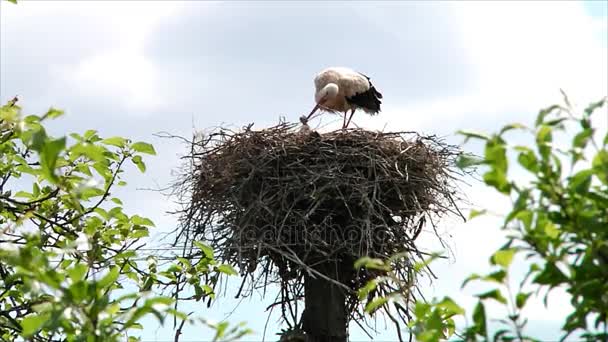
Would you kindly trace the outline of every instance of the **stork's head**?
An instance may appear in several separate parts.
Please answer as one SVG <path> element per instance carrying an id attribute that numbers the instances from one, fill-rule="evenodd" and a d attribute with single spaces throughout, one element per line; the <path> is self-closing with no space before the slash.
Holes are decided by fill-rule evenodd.
<path id="1" fill-rule="evenodd" d="M 316 105 L 307 117 L 305 117 L 306 120 L 310 119 L 313 114 L 329 100 L 333 99 L 338 95 L 339 89 L 338 85 L 334 83 L 329 83 L 324 86 L 321 90 L 316 93 L 315 96 Z"/>
<path id="2" fill-rule="evenodd" d="M 338 85 L 334 83 L 329 83 L 323 87 L 320 91 L 315 94 L 315 100 L 317 104 L 321 105 L 328 100 L 334 98 L 338 95 L 339 89 Z"/>

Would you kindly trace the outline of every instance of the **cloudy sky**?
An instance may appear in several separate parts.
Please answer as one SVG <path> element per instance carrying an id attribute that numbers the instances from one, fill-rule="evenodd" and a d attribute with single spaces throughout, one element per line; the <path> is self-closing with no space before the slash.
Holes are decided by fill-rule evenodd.
<path id="1" fill-rule="evenodd" d="M 449 142 L 461 142 L 453 133 L 458 129 L 492 130 L 512 121 L 531 122 L 540 108 L 561 100 L 559 89 L 565 89 L 574 103 L 581 106 L 608 94 L 608 9 L 605 1 L 514 2 L 235 2 L 206 2 L 24 1 L 16 5 L 0 2 L 0 100 L 4 103 L 18 93 L 26 112 L 39 114 L 52 105 L 66 110 L 68 114 L 50 126 L 55 135 L 94 128 L 104 136 L 121 135 L 154 143 L 159 156 L 147 159 L 149 171 L 143 178 L 132 168 L 127 176 L 131 191 L 122 193 L 129 211 L 152 217 L 161 232 L 173 229 L 176 219 L 163 213 L 173 205 L 158 193 L 135 189 L 163 186 L 170 182 L 185 147 L 176 141 L 155 138 L 153 134 L 162 131 L 189 137 L 193 130 L 225 124 L 240 127 L 254 121 L 258 129 L 277 122 L 281 115 L 293 121 L 313 106 L 312 78 L 325 66 L 346 65 L 368 74 L 384 95 L 383 114 L 377 117 L 355 116 L 355 124 L 371 129 L 413 130 L 445 136 Z M 442 223 L 442 234 L 448 239 L 453 258 L 436 266 L 440 279 L 424 289 L 430 297 L 448 294 L 470 304 L 469 296 L 479 289 L 458 290 L 464 276 L 474 270 L 483 273 L 489 254 L 502 243 L 496 218 L 480 218 L 464 224 L 452 219 Z M 554 306 L 545 309 L 539 301 L 525 312 L 531 318 L 530 331 L 545 339 L 555 338 L 559 322 L 568 310 L 568 298 L 557 291 Z M 244 320 L 258 333 L 250 339 L 259 341 L 267 315 L 258 309 L 273 298 L 244 300 L 229 318 L 234 322 Z M 493 195 L 480 184 L 474 183 L 466 190 L 474 207 L 489 207 L 499 213 L 509 200 Z M 201 315 L 221 321 L 238 303 L 229 295 L 209 311 L 200 310 Z M 172 332 L 152 322 L 143 335 L 149 341 L 172 340 Z M 184 340 L 208 340 L 197 327 L 186 327 Z M 324 130 L 337 126 L 341 122 L 328 117 L 314 123 Z M 389 330 L 377 336 L 378 340 L 394 340 L 395 334 Z M 276 328 L 272 317 L 267 338 L 274 340 Z M 353 329 L 352 340 L 367 339 L 359 330 Z M 429 250 L 438 247 L 426 236 Z"/>

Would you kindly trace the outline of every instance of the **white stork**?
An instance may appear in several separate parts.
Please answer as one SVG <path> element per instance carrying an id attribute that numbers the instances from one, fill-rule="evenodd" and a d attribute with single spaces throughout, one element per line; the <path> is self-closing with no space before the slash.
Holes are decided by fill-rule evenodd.
<path id="1" fill-rule="evenodd" d="M 315 77 L 314 81 L 316 89 L 315 96 L 316 105 L 307 117 L 303 118 L 303 122 L 307 122 L 314 113 L 319 109 L 334 113 L 339 112 L 344 114 L 343 128 L 347 128 L 356 109 L 361 109 L 370 115 L 374 115 L 380 112 L 382 94 L 376 90 L 367 76 L 348 68 L 342 67 L 330 67 L 322 71 Z M 350 115 L 347 121 L 347 114 L 350 109 Z"/>

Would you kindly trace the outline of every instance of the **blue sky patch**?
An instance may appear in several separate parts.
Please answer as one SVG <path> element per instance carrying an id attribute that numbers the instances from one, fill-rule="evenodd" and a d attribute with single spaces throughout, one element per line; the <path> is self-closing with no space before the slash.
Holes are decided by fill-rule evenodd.
<path id="1" fill-rule="evenodd" d="M 603 17 L 608 18 L 608 1 L 604 0 L 583 0 L 584 6 L 587 11 L 591 16 L 596 17 Z"/>

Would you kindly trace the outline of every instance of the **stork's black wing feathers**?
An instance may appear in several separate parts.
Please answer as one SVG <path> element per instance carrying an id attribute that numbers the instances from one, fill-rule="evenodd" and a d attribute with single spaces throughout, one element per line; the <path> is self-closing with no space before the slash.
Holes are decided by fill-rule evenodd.
<path id="1" fill-rule="evenodd" d="M 345 98 L 348 102 L 359 107 L 363 109 L 367 112 L 375 114 L 379 112 L 381 103 L 382 95 L 373 85 L 369 77 L 365 75 L 360 73 L 362 76 L 366 77 L 370 85 L 370 87 L 367 91 L 359 93 L 353 96 Z"/>
<path id="2" fill-rule="evenodd" d="M 375 95 L 378 99 L 382 99 L 382 94 L 376 90 L 372 83 L 370 78 L 369 77 L 362 74 L 362 75 L 366 77 L 370 85 L 370 91 L 373 91 Z"/>
<path id="3" fill-rule="evenodd" d="M 357 73 L 366 78 L 370 86 L 370 90 L 374 89 L 372 90 L 374 91 L 376 96 L 380 99 L 382 99 L 382 94 L 377 91 L 374 87 L 371 81 L 371 78 L 368 76 L 360 72 L 357 72 Z"/>

